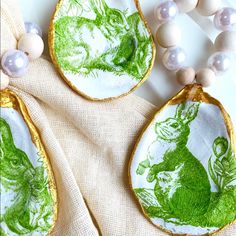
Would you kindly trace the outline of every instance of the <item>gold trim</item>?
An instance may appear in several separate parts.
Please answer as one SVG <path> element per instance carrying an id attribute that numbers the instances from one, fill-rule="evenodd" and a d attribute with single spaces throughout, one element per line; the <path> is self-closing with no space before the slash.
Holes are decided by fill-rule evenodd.
<path id="1" fill-rule="evenodd" d="M 144 215 L 153 225 L 169 235 L 180 236 L 193 236 L 190 234 L 174 234 L 166 229 L 159 225 L 154 224 L 146 213 L 144 209 L 140 203 L 138 198 L 133 190 L 131 168 L 133 160 L 137 150 L 138 145 L 143 137 L 146 130 L 152 126 L 154 121 L 159 114 L 166 108 L 170 105 L 176 105 L 188 100 L 198 102 L 202 102 L 215 105 L 220 109 L 223 115 L 228 133 L 230 139 L 232 143 L 232 148 L 236 154 L 236 139 L 235 134 L 233 129 L 233 125 L 229 115 L 228 114 L 221 103 L 217 100 L 209 95 L 209 94 L 204 92 L 201 85 L 196 84 L 188 85 L 183 89 L 175 96 L 172 98 L 163 106 L 156 112 L 150 123 L 147 124 L 142 131 L 136 143 L 129 162 L 128 171 L 128 175 L 129 183 L 135 198 Z M 236 218 L 235 221 L 229 224 L 210 234 L 208 233 L 201 236 L 215 235 L 230 225 L 234 224 L 236 222 Z"/>
<path id="2" fill-rule="evenodd" d="M 70 87 L 76 92 L 85 98 L 92 101 L 112 101 L 112 100 L 120 98 L 130 94 L 131 93 L 139 87 L 146 81 L 149 76 L 154 65 L 156 54 L 156 47 L 155 45 L 153 36 L 146 20 L 142 12 L 140 5 L 139 0 L 134 0 L 135 2 L 136 7 L 141 17 L 142 21 L 143 21 L 148 32 L 151 37 L 152 43 L 152 58 L 150 66 L 143 78 L 140 82 L 133 87 L 127 92 L 115 97 L 111 97 L 102 99 L 98 98 L 91 97 L 86 94 L 78 89 L 70 80 L 66 78 L 63 71 L 60 67 L 57 61 L 54 48 L 54 40 L 55 32 L 54 21 L 56 16 L 61 8 L 62 5 L 64 0 L 59 0 L 59 1 L 56 6 L 56 8 L 50 22 L 48 37 L 49 52 L 53 63 L 55 67 L 59 74 L 69 86 Z"/>
<path id="3" fill-rule="evenodd" d="M 31 135 L 32 141 L 40 152 L 40 156 L 44 159 L 44 163 L 45 163 L 48 175 L 50 192 L 52 195 L 53 200 L 54 204 L 54 217 L 53 224 L 49 232 L 48 231 L 48 236 L 50 236 L 55 225 L 57 220 L 58 214 L 58 203 L 57 190 L 55 181 L 49 158 L 46 152 L 39 133 L 38 130 L 34 124 L 25 105 L 21 99 L 12 91 L 8 89 L 6 89 L 0 92 L 0 107 L 5 108 L 12 108 L 18 111 L 22 116 L 26 124 L 27 125 Z"/>

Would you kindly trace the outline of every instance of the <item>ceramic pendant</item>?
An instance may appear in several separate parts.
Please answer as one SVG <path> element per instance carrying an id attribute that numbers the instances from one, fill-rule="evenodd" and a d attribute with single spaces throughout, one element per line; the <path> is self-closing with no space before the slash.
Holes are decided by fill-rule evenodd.
<path id="1" fill-rule="evenodd" d="M 183 89 L 180 93 L 168 102 L 155 116 L 150 125 L 146 128 L 136 146 L 130 165 L 130 174 L 132 187 L 146 217 L 148 217 L 154 225 L 171 234 L 180 235 L 211 235 L 236 220 L 236 181 L 235 136 L 230 118 L 220 103 L 203 91 L 200 85 L 189 85 Z"/>
<path id="2" fill-rule="evenodd" d="M 54 63 L 62 76 L 69 85 L 71 87 L 80 94 L 89 99 L 94 100 L 104 100 L 119 97 L 128 94 L 144 82 L 149 74 L 153 65 L 155 57 L 155 46 L 150 31 L 147 26 L 141 12 L 138 0 L 60 0 L 58 4 L 50 26 L 49 39 L 50 54 Z"/>
<path id="3" fill-rule="evenodd" d="M 57 215 L 57 201 L 56 188 L 50 164 L 39 134 L 30 117 L 25 106 L 21 100 L 16 94 L 9 90 L 5 90 L 0 92 L 0 156 L 1 161 L 0 165 L 1 183 L 0 181 L 1 193 L 1 220 L 0 235 L 43 235 L 48 235 L 54 226 Z"/>

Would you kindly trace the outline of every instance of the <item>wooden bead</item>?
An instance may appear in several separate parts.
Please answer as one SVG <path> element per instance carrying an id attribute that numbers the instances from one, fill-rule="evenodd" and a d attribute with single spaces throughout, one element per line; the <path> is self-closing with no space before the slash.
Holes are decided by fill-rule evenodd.
<path id="1" fill-rule="evenodd" d="M 4 73 L 3 72 L 1 69 L 0 76 L 0 90 L 3 90 L 7 88 L 9 84 L 9 77 Z"/>
<path id="2" fill-rule="evenodd" d="M 193 68 L 189 67 L 188 68 L 184 68 L 179 70 L 176 74 L 176 78 L 179 84 L 184 86 L 189 84 L 193 83 L 193 82 L 195 79 L 195 70 Z"/>
<path id="3" fill-rule="evenodd" d="M 29 59 L 30 60 L 34 60 L 38 58 L 42 55 L 44 48 L 44 44 L 42 38 L 38 35 L 34 33 L 27 33 L 23 35 L 18 42 L 18 49 L 26 53 Z"/>
<path id="4" fill-rule="evenodd" d="M 214 82 L 215 78 L 216 77 L 214 72 L 211 69 L 207 68 L 203 68 L 205 69 L 201 69 L 197 72 L 196 77 L 196 82 L 200 84 L 204 87 L 208 87 Z"/>
<path id="5" fill-rule="evenodd" d="M 180 12 L 185 13 L 189 12 L 195 9 L 198 3 L 198 0 L 174 0 L 176 3 L 180 11 Z"/>
<path id="6" fill-rule="evenodd" d="M 170 21 L 161 25 L 157 31 L 156 35 L 157 41 L 160 46 L 164 48 L 172 47 L 178 45 L 181 40 L 181 31 L 177 24 L 171 21 Z"/>
<path id="7" fill-rule="evenodd" d="M 214 44 L 216 52 L 217 51 L 225 51 L 236 52 L 236 32 L 234 31 L 225 31 L 221 33 L 220 33 L 217 37 Z"/>
<path id="8" fill-rule="evenodd" d="M 214 14 L 220 9 L 221 5 L 221 0 L 199 0 L 198 3 L 197 8 L 196 8 L 199 13 L 200 14 L 204 16 L 210 16 Z"/>

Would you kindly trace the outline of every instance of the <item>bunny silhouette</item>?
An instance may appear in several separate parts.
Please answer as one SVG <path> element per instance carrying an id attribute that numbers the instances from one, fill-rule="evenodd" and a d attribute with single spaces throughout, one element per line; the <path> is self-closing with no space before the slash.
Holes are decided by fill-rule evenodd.
<path id="1" fill-rule="evenodd" d="M 152 40 L 138 12 L 126 17 L 126 12 L 121 10 L 109 7 L 104 0 L 89 0 L 90 7 L 95 15 L 95 19 L 91 19 L 80 16 L 61 16 L 55 23 L 55 35 L 54 48 L 57 60 L 62 69 L 75 74 L 79 73 L 85 75 L 96 73 L 96 70 L 111 72 L 117 75 L 127 74 L 138 81 L 144 76 L 150 65 L 150 60 L 152 57 Z"/>
<path id="2" fill-rule="evenodd" d="M 51 226 L 49 223 L 53 210 L 52 199 L 47 187 L 48 183 L 44 175 L 44 167 L 38 167 L 34 168 L 26 154 L 26 153 L 16 147 L 14 143 L 10 127 L 4 119 L 0 117 L 0 157 L 1 163 L 0 167 L 1 179 L 1 184 L 6 191 L 14 192 L 16 196 L 10 206 L 7 206 L 4 213 L 1 212 L 1 225 L 3 222 L 7 225 L 8 229 L 15 233 L 20 235 L 29 233 L 37 230 L 47 232 Z M 3 233 L 3 229 L 1 228 L 1 233 Z"/>
<path id="3" fill-rule="evenodd" d="M 211 192 L 211 187 L 208 175 L 205 169 L 199 160 L 191 153 L 187 147 L 188 138 L 190 133 L 190 124 L 197 116 L 200 105 L 199 103 L 184 103 L 177 106 L 175 117 L 166 119 L 166 121 L 155 123 L 155 131 L 158 141 L 163 141 L 170 144 L 175 144 L 173 149 L 166 151 L 163 157 L 163 161 L 158 164 L 151 165 L 151 160 L 147 159 L 140 163 L 136 172 L 139 175 L 143 175 L 148 168 L 149 170 L 147 177 L 148 182 L 156 181 L 154 189 L 154 194 L 157 200 L 157 204 L 148 206 L 147 199 L 151 199 L 154 203 L 153 196 L 148 189 L 136 189 L 135 191 L 140 200 L 145 206 L 145 210 L 151 218 L 156 217 L 164 219 L 165 221 L 174 223 L 177 225 L 182 225 L 189 224 L 194 226 L 209 227 L 222 227 L 236 219 L 236 187 L 232 185 L 236 178 L 236 160 L 226 138 L 220 137 L 216 138 L 212 147 L 216 159 L 212 167 L 212 158 L 209 159 L 209 175 L 218 188 L 218 192 Z"/>
<path id="4" fill-rule="evenodd" d="M 176 146 L 174 150 L 168 151 L 164 154 L 163 161 L 159 164 L 154 164 L 150 169 L 147 179 L 148 182 L 152 182 L 156 179 L 156 183 L 154 191 L 159 203 L 161 204 L 163 210 L 169 214 L 169 216 L 178 218 L 185 222 L 192 219 L 194 217 L 204 214 L 207 210 L 210 200 L 211 195 L 209 178 L 206 171 L 198 159 L 190 152 L 186 146 L 188 141 L 188 137 L 190 133 L 190 129 L 189 124 L 194 120 L 198 113 L 199 107 L 199 103 L 193 103 L 189 108 L 186 103 L 178 106 L 174 118 L 169 118 L 166 120 L 155 125 L 155 129 L 158 139 L 168 142 L 174 142 Z"/>

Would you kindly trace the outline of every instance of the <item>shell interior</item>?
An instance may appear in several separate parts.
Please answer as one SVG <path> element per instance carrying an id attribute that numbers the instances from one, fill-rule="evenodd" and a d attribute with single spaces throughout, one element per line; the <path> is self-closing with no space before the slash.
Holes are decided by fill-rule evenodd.
<path id="1" fill-rule="evenodd" d="M 138 0 L 130 0 L 126 1 L 120 0 L 62 0 L 58 3 L 57 8 L 51 23 L 49 38 L 49 45 L 52 59 L 62 76 L 71 87 L 79 93 L 92 100 L 100 100 L 113 98 L 125 95 L 145 81 L 152 67 L 155 55 L 155 47 L 149 30 L 145 22 L 139 7 Z"/>
<path id="2" fill-rule="evenodd" d="M 12 92 L 8 90 L 1 92 L 0 125 L 0 137 L 1 181 L 0 185 L 1 191 L 1 222 L 0 231 L 1 235 L 48 235 L 54 227 L 57 215 L 57 203 L 56 188 L 51 167 L 39 135 L 29 116 L 27 111 L 22 101 Z"/>
<path id="3" fill-rule="evenodd" d="M 166 231 L 172 234 L 202 235 L 215 233 L 236 220 L 236 176 L 235 137 L 230 119 L 220 103 L 203 92 L 199 86 L 196 87 L 191 85 L 187 87 L 165 105 L 155 116 L 150 125 L 146 128 L 139 141 L 134 152 L 130 167 L 130 174 L 132 187 L 145 215 L 150 219 L 153 224 Z"/>

